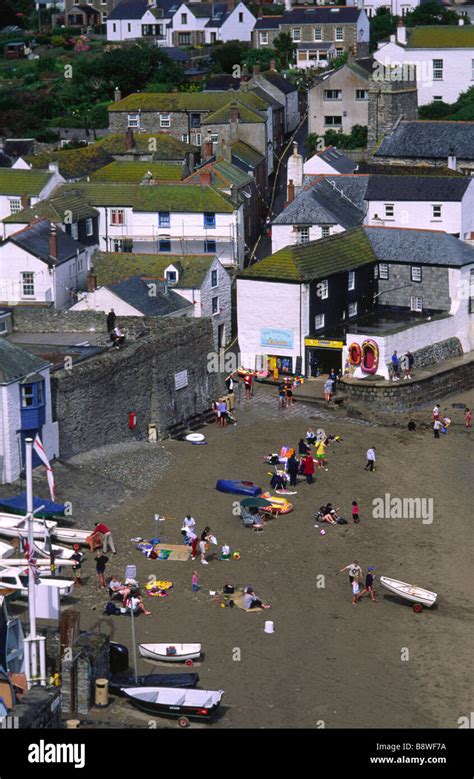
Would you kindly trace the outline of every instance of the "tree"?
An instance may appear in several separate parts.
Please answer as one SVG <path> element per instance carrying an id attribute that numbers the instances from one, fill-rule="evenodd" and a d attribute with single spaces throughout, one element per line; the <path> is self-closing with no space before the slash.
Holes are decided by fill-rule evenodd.
<path id="1" fill-rule="evenodd" d="M 274 38 L 273 45 L 279 59 L 285 68 L 289 67 L 290 64 L 294 62 L 296 47 L 289 33 L 283 32 Z"/>
<path id="2" fill-rule="evenodd" d="M 377 9 L 375 16 L 372 16 L 370 20 L 370 43 L 375 47 L 381 41 L 389 38 L 390 35 L 395 34 L 399 18 L 398 16 L 392 16 L 387 8 L 381 7 Z"/>
<path id="3" fill-rule="evenodd" d="M 435 101 L 428 105 L 419 107 L 419 114 L 420 118 L 433 120 L 438 119 L 446 119 L 460 121 L 474 121 L 474 87 L 470 87 L 467 91 L 460 94 L 457 101 L 452 104 L 448 104 L 442 101 Z"/>
<path id="4" fill-rule="evenodd" d="M 212 52 L 211 57 L 214 66 L 212 71 L 219 73 L 233 74 L 235 66 L 241 64 L 243 59 L 249 50 L 249 45 L 245 43 L 237 41 L 230 41 L 215 47 Z"/>
<path id="5" fill-rule="evenodd" d="M 261 69 L 263 71 L 269 69 L 271 60 L 274 58 L 277 69 L 281 69 L 281 62 L 276 50 L 271 48 L 269 49 L 251 49 L 245 53 L 242 63 L 248 66 L 250 72 L 255 64 L 260 63 Z"/>
<path id="6" fill-rule="evenodd" d="M 418 6 L 403 18 L 407 27 L 412 27 L 426 25 L 457 25 L 459 19 L 464 18 L 466 25 L 470 23 L 468 17 L 462 17 L 453 10 L 444 7 L 436 2 L 428 2 Z"/>
<path id="7" fill-rule="evenodd" d="M 336 69 L 340 67 L 346 63 L 348 59 L 348 52 L 343 52 L 330 61 L 329 66 L 331 70 Z"/>
<path id="8" fill-rule="evenodd" d="M 324 138 L 326 146 L 334 146 L 341 149 L 354 149 L 365 148 L 367 145 L 367 126 L 354 125 L 350 134 L 344 134 L 334 130 L 330 130 L 325 133 Z"/>

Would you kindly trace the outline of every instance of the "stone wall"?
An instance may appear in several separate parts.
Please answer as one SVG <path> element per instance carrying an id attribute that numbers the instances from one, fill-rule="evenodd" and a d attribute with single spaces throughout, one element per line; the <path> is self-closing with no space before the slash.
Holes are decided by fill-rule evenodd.
<path id="1" fill-rule="evenodd" d="M 474 358 L 466 358 L 463 362 L 449 366 L 417 381 L 402 382 L 395 384 L 364 381 L 341 381 L 340 390 L 344 397 L 344 405 L 349 415 L 353 413 L 370 411 L 384 413 L 391 412 L 405 412 L 431 404 L 449 395 L 465 391 L 474 387 Z"/>
<path id="2" fill-rule="evenodd" d="M 460 341 L 457 337 L 453 337 L 438 343 L 431 344 L 414 352 L 415 364 L 416 369 L 422 368 L 431 365 L 439 364 L 445 360 L 455 357 L 461 356 L 463 352 L 462 346 Z"/>
<path id="3" fill-rule="evenodd" d="M 126 133 L 128 126 L 128 114 L 133 114 L 140 113 L 140 125 L 139 132 L 147 133 L 166 134 L 170 135 L 182 141 L 182 135 L 190 134 L 189 117 L 186 112 L 172 112 L 164 111 L 160 112 L 149 110 L 139 112 L 130 110 L 131 111 L 109 111 L 109 133 Z M 160 114 L 170 114 L 170 126 L 165 129 L 160 127 Z"/>
<path id="4" fill-rule="evenodd" d="M 59 688 L 49 689 L 39 686 L 33 687 L 22 696 L 21 700 L 8 714 L 8 718 L 18 718 L 18 725 L 19 729 L 48 729 L 61 728 L 61 693 Z"/>
<path id="5" fill-rule="evenodd" d="M 407 264 L 399 264 L 389 263 L 389 279 L 380 279 L 380 273 L 378 280 L 378 291 L 379 295 L 378 302 L 381 308 L 381 313 L 383 317 L 383 306 L 401 307 L 410 311 L 410 296 L 422 297 L 424 311 L 450 312 L 451 306 L 451 301 L 449 283 L 449 268 L 425 265 L 422 266 L 422 282 L 415 282 L 411 280 L 411 266 Z"/>
<path id="6" fill-rule="evenodd" d="M 368 147 L 373 146 L 385 134 L 391 132 L 400 116 L 407 120 L 416 120 L 418 115 L 417 94 L 417 85 L 410 81 L 389 81 L 370 79 L 369 90 L 368 133 Z"/>

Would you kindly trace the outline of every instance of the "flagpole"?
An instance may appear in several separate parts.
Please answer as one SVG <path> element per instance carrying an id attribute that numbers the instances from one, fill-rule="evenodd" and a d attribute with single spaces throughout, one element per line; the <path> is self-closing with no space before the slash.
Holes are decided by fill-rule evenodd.
<path id="1" fill-rule="evenodd" d="M 36 680 L 38 667 L 37 658 L 37 647 L 35 642 L 36 636 L 36 623 L 35 578 L 32 566 L 29 563 L 28 570 L 28 596 L 29 622 L 30 664 L 27 669 L 27 676 L 30 687 L 32 681 Z M 33 484 L 32 463 L 33 441 L 30 437 L 25 440 L 26 462 L 26 483 L 27 501 L 26 505 L 27 511 L 29 559 L 33 552 L 34 535 L 33 530 Z"/>

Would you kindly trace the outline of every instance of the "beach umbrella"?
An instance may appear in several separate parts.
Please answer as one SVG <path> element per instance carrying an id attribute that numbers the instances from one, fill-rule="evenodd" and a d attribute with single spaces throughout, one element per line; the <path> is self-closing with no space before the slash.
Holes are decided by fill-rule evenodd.
<path id="1" fill-rule="evenodd" d="M 240 506 L 247 508 L 259 508 L 268 507 L 272 505 L 271 501 L 258 497 L 247 497 L 240 502 Z"/>

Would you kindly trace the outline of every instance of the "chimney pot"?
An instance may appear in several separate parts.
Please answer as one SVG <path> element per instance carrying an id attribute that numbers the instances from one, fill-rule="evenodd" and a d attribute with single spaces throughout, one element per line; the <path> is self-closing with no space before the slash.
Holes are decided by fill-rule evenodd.
<path id="1" fill-rule="evenodd" d="M 292 202 L 293 202 L 295 195 L 295 186 L 293 180 L 290 179 L 288 182 L 287 189 L 287 202 L 288 204 Z"/>
<path id="2" fill-rule="evenodd" d="M 234 123 L 238 122 L 239 114 L 238 107 L 237 103 L 233 102 L 230 106 L 230 123 Z"/>
<path id="3" fill-rule="evenodd" d="M 119 88 L 117 87 L 115 87 L 114 92 L 114 101 L 117 102 L 121 100 L 121 92 Z"/>
<path id="4" fill-rule="evenodd" d="M 211 134 L 211 130 L 209 128 L 207 136 L 204 139 L 204 159 L 206 160 L 210 159 L 213 155 L 213 143 Z"/>
<path id="5" fill-rule="evenodd" d="M 200 171 L 200 175 L 199 177 L 200 181 L 200 185 L 205 186 L 210 186 L 211 184 L 211 171 L 209 170 L 202 170 L 204 171 Z"/>
<path id="6" fill-rule="evenodd" d="M 406 30 L 405 26 L 402 20 L 400 18 L 399 20 L 396 32 L 396 37 L 397 43 L 404 45 L 405 45 L 407 41 Z"/>
<path id="7" fill-rule="evenodd" d="M 227 0 L 227 6 L 228 12 L 230 12 L 234 10 L 235 5 L 234 0 Z"/>
<path id="8" fill-rule="evenodd" d="M 50 224 L 49 241 L 49 254 L 51 258 L 56 259 L 58 258 L 58 252 L 57 233 L 56 226 L 52 223 Z"/>
<path id="9" fill-rule="evenodd" d="M 97 287 L 97 276 L 94 271 L 94 268 L 91 266 L 90 270 L 87 276 L 87 291 L 88 293 L 92 293 L 96 291 Z"/>

